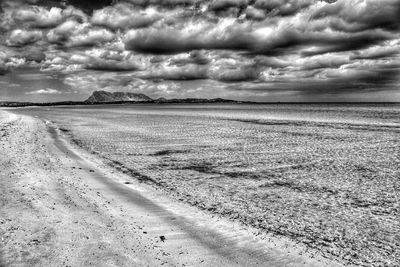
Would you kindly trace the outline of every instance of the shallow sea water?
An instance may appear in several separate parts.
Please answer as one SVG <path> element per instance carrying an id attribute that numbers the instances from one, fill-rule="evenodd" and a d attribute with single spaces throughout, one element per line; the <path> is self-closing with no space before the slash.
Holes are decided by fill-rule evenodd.
<path id="1" fill-rule="evenodd" d="M 142 180 L 153 184 L 181 200 L 267 231 L 287 236 L 316 248 L 329 257 L 337 257 L 349 262 L 365 264 L 371 262 L 390 265 L 400 263 L 400 207 L 400 105 L 367 104 L 353 105 L 322 104 L 302 105 L 197 105 L 191 105 L 110 105 L 24 108 L 17 111 L 54 122 L 78 144 L 104 158 L 114 166 Z"/>

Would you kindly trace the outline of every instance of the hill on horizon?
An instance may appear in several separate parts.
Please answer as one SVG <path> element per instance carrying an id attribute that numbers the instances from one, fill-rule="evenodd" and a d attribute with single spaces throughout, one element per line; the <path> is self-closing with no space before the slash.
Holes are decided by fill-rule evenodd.
<path id="1" fill-rule="evenodd" d="M 104 103 L 109 102 L 128 101 L 149 102 L 153 101 L 153 99 L 144 94 L 127 92 L 110 92 L 104 91 L 100 90 L 102 91 L 94 91 L 90 97 L 83 102 L 90 103 Z"/>

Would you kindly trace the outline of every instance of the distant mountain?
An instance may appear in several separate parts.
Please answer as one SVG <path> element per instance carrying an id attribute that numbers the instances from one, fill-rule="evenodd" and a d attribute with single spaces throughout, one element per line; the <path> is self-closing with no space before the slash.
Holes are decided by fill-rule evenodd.
<path id="1" fill-rule="evenodd" d="M 154 100 L 149 97 L 143 94 L 134 93 L 126 92 L 114 92 L 114 93 L 103 91 L 94 91 L 90 97 L 86 100 L 83 102 L 90 103 L 98 103 L 119 102 L 151 102 Z"/>
<path id="2" fill-rule="evenodd" d="M 189 98 L 177 99 L 179 98 L 169 99 L 163 98 L 153 99 L 149 97 L 144 94 L 133 93 L 127 92 L 115 92 L 113 93 L 105 91 L 94 91 L 90 97 L 84 101 L 73 101 L 51 102 L 33 103 L 35 102 L 26 102 L 0 101 L 0 107 L 15 107 L 38 106 L 81 105 L 111 104 L 129 104 L 142 103 L 165 104 L 196 104 L 219 103 L 246 103 L 250 104 L 251 102 L 238 101 L 219 98 L 208 99 L 196 98 Z"/>

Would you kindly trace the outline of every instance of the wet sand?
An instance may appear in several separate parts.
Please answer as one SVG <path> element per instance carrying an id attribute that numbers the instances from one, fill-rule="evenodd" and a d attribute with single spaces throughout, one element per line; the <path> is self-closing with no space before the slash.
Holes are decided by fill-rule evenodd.
<path id="1" fill-rule="evenodd" d="M 140 183 L 108 166 L 100 159 L 71 144 L 54 125 L 36 118 L 0 111 L 0 166 L 0 233 L 2 241 L 0 249 L 0 265 L 13 266 L 212 266 L 341 266 L 338 264 L 323 258 L 313 251 L 307 251 L 305 246 L 296 244 L 288 239 L 259 233 L 255 230 L 199 210 L 194 207 L 175 201 L 164 193 L 148 185 Z"/>

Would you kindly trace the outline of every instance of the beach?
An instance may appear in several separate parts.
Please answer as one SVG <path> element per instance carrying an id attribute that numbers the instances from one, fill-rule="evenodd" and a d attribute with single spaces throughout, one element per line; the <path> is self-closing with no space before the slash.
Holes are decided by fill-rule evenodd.
<path id="1" fill-rule="evenodd" d="M 60 240 L 58 244 L 83 253 L 85 260 L 96 265 L 96 260 L 109 260 L 111 265 L 132 265 L 132 259 L 140 265 L 233 266 L 326 266 L 382 264 L 395 267 L 399 258 L 398 186 L 399 158 L 399 107 L 395 105 L 309 105 L 160 105 L 100 105 L 90 106 L 12 109 L 2 112 L 3 146 L 2 166 L 6 166 L 8 183 L 3 186 L 6 207 L 10 208 L 7 218 L 17 210 L 36 218 L 36 223 L 48 222 L 47 228 L 57 236 L 68 227 L 68 240 Z M 9 253 L 22 244 L 36 240 L 31 253 L 41 246 L 50 259 L 54 260 L 54 247 L 52 235 L 43 230 L 42 239 L 31 237 L 3 250 L 3 259 L 16 258 Z M 35 232 L 35 227 L 24 224 L 24 231 L 12 228 L 16 219 L 12 218 L 1 225 L 4 233 Z M 63 255 L 73 266 L 81 264 L 83 258 Z M 35 255 L 21 253 L 18 257 L 23 261 L 36 259 Z M 12 207 L 16 199 L 22 199 L 21 205 L 33 208 Z M 10 182 L 21 181 L 11 187 Z"/>
<path id="2" fill-rule="evenodd" d="M 0 183 L 1 209 L 0 223 L 1 247 L 0 262 L 2 266 L 182 266 L 261 266 L 266 264 L 270 266 L 330 266 L 337 264 L 308 251 L 305 247 L 297 244 L 288 239 L 262 234 L 256 237 L 255 230 L 216 216 L 212 216 L 198 209 L 174 200 L 164 193 L 151 186 L 136 181 L 130 176 L 108 166 L 98 157 L 72 145 L 51 122 L 27 116 L 0 111 L 1 154 L 0 163 L 2 167 Z"/>

